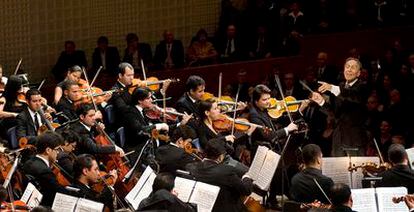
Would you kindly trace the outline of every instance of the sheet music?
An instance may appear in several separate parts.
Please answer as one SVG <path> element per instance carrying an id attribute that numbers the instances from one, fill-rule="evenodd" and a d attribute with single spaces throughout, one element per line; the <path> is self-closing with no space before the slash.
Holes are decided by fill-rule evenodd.
<path id="1" fill-rule="evenodd" d="M 257 150 L 254 158 L 248 172 L 249 176 L 251 176 L 253 180 L 257 180 L 260 172 L 260 170 L 263 164 L 267 153 L 269 149 L 267 147 L 263 146 L 259 146 Z"/>
<path id="2" fill-rule="evenodd" d="M 378 204 L 378 208 L 380 212 L 389 212 L 387 211 L 394 212 L 406 212 L 408 211 L 408 207 L 406 205 L 403 201 L 397 204 L 393 203 L 392 201 L 392 197 L 397 197 L 406 195 L 408 192 L 406 188 L 404 187 L 390 187 L 384 188 L 386 187 L 382 187 L 380 188 L 376 188 Z"/>
<path id="3" fill-rule="evenodd" d="M 56 193 L 56 195 L 52 206 L 52 210 L 57 211 L 61 211 L 63 212 L 70 211 L 70 212 L 75 211 L 74 210 L 79 198 L 64 194 L 60 193 Z"/>
<path id="4" fill-rule="evenodd" d="M 101 212 L 103 211 L 104 205 L 103 203 L 97 202 L 90 200 L 82 198 L 80 198 L 76 206 L 76 208 L 75 212 Z"/>
<path id="5" fill-rule="evenodd" d="M 408 148 L 410 149 L 406 149 L 406 150 L 408 157 L 409 164 L 412 170 L 413 169 L 414 171 L 414 148 Z"/>
<path id="6" fill-rule="evenodd" d="M 180 177 L 176 177 L 175 180 L 175 185 L 174 189 L 177 193 L 178 198 L 184 202 L 189 202 L 190 196 L 196 183 L 196 181 L 183 178 Z"/>
<path id="7" fill-rule="evenodd" d="M 152 185 L 156 175 L 152 169 L 148 165 L 147 167 L 135 186 L 134 187 L 127 195 L 124 199 L 136 210 L 137 210 L 140 203 L 143 199 L 149 196 L 149 195 L 152 191 Z"/>
<path id="8" fill-rule="evenodd" d="M 197 204 L 197 206 L 198 212 L 207 212 L 211 211 L 214 205 L 220 190 L 220 187 L 200 182 L 196 182 L 196 184 L 192 195 L 189 202 Z"/>
<path id="9" fill-rule="evenodd" d="M 377 211 L 377 206 L 375 194 L 375 188 L 367 188 L 363 189 L 351 189 L 353 203 L 352 210 L 360 212 L 373 212 Z"/>
<path id="10" fill-rule="evenodd" d="M 348 171 L 349 163 L 349 157 L 324 157 L 322 160 L 322 174 L 331 178 L 334 182 L 335 183 L 342 183 L 346 184 L 350 186 L 351 184 L 350 176 L 350 172 Z"/>
<path id="11" fill-rule="evenodd" d="M 280 155 L 270 150 L 269 150 L 266 155 L 264 162 L 257 180 L 253 182 L 259 187 L 259 188 L 265 191 L 269 190 L 270 184 L 271 182 L 277 167 L 280 159 Z"/>
<path id="12" fill-rule="evenodd" d="M 380 163 L 379 157 L 351 157 L 352 164 L 354 164 L 357 166 L 363 165 L 362 164 L 362 163 L 366 164 L 368 162 L 372 162 L 377 164 L 381 164 Z M 364 176 L 362 170 L 363 169 L 357 169 L 357 171 L 353 172 L 352 179 L 352 187 L 350 188 L 362 188 L 362 180 Z"/>
<path id="13" fill-rule="evenodd" d="M 21 200 L 22 201 L 28 206 L 33 208 L 34 207 L 39 206 L 43 196 L 37 188 L 31 183 L 29 183 L 25 190 L 24 194 L 22 195 Z"/>

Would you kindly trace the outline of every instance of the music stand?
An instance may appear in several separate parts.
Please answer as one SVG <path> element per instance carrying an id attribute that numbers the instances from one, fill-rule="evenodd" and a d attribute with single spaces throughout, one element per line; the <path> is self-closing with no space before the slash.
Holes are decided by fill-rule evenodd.
<path id="1" fill-rule="evenodd" d="M 351 153 L 360 151 L 359 150 L 359 148 L 352 148 L 342 147 L 342 149 L 347 156 L 349 160 L 349 165 L 348 169 L 350 176 L 350 187 L 353 188 L 353 178 L 352 174 L 353 172 L 352 168 L 353 166 L 351 158 L 351 155 L 357 155 L 355 154 L 351 154 Z"/>

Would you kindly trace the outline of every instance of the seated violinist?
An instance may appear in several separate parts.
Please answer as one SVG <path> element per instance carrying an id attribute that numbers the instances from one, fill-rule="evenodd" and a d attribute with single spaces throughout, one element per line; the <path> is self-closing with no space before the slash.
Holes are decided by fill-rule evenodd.
<path id="1" fill-rule="evenodd" d="M 37 154 L 25 162 L 22 168 L 24 173 L 33 177 L 35 182 L 39 184 L 38 188 L 43 197 L 40 205 L 51 206 L 53 202 L 56 192 L 65 193 L 65 188 L 58 184 L 56 177 L 51 168 L 52 164 L 56 162 L 56 158 L 58 153 L 58 150 L 63 143 L 63 138 L 57 133 L 50 131 L 48 131 L 38 137 L 37 138 L 36 146 Z"/>
<path id="2" fill-rule="evenodd" d="M 185 166 L 188 164 L 196 161 L 195 157 L 185 151 L 185 147 L 191 147 L 191 141 L 197 136 L 193 129 L 185 125 L 177 127 L 174 131 L 170 141 L 167 145 L 163 145 L 156 149 L 155 158 L 158 163 L 160 168 L 159 172 L 169 172 L 175 174 L 176 170 L 180 169 L 181 170 L 185 170 Z"/>
<path id="3" fill-rule="evenodd" d="M 197 104 L 201 99 L 204 93 L 205 87 L 205 82 L 201 77 L 196 75 L 192 75 L 187 79 L 186 84 L 186 91 L 182 97 L 177 101 L 176 106 L 177 111 L 182 113 L 186 112 L 188 114 L 194 114 L 195 117 L 198 118 L 200 117 L 199 110 L 198 112 Z"/>
<path id="4" fill-rule="evenodd" d="M 26 98 L 27 106 L 17 117 L 16 135 L 18 140 L 22 138 L 27 138 L 31 144 L 33 138 L 37 136 L 40 127 L 46 123 L 46 119 L 52 120 L 52 116 L 48 113 L 44 113 L 44 117 L 39 111 L 42 107 L 42 97 L 40 91 L 36 89 L 31 89 L 27 91 L 25 96 Z"/>
<path id="5" fill-rule="evenodd" d="M 63 96 L 59 101 L 56 106 L 56 110 L 59 112 L 62 112 L 62 114 L 59 118 L 59 122 L 63 124 L 63 123 L 77 119 L 78 117 L 75 110 L 75 105 L 73 104 L 77 102 L 80 100 L 81 96 L 79 85 L 75 82 L 70 80 L 66 80 L 61 87 L 63 91 Z"/>
<path id="6" fill-rule="evenodd" d="M 73 165 L 75 158 L 76 160 L 76 156 L 73 152 L 76 148 L 77 144 L 80 140 L 79 135 L 72 130 L 70 129 L 65 129 L 58 133 L 60 133 L 64 139 L 64 143 L 61 147 L 61 152 L 60 150 L 57 156 L 57 160 L 58 164 L 63 170 L 61 170 L 64 175 L 66 171 L 66 175 L 67 174 L 71 176 L 66 176 L 69 180 L 72 175 L 73 178 Z"/>
<path id="7" fill-rule="evenodd" d="M 82 75 L 82 69 L 77 65 L 75 65 L 68 69 L 65 79 L 57 84 L 55 90 L 54 96 L 54 100 L 53 102 L 55 105 L 58 104 L 58 103 L 61 98 L 63 94 L 63 88 L 66 81 L 72 81 L 76 83 L 77 85 L 80 80 Z"/>
<path id="8" fill-rule="evenodd" d="M 302 152 L 302 156 L 305 167 L 305 169 L 298 173 L 293 177 L 291 181 L 290 194 L 293 199 L 298 202 L 306 203 L 310 203 L 318 200 L 324 203 L 329 203 L 329 202 L 320 190 L 314 180 L 316 180 L 324 191 L 326 194 L 334 183 L 331 178 L 323 175 L 321 170 L 322 164 L 322 153 L 320 147 L 314 144 L 308 144 L 303 148 Z"/>
<path id="9" fill-rule="evenodd" d="M 78 196 L 84 198 L 103 203 L 107 207 L 110 209 L 113 209 L 113 197 L 112 193 L 110 189 L 114 189 L 106 186 L 103 191 L 99 193 L 91 189 L 92 185 L 98 182 L 100 178 L 100 173 L 98 165 L 96 159 L 92 155 L 86 154 L 82 154 L 77 157 L 75 161 L 73 166 L 74 178 L 74 182 L 71 187 L 79 189 L 77 193 Z M 110 177 L 113 178 L 114 183 L 117 179 L 117 173 L 115 169 L 109 172 Z"/>
<path id="10" fill-rule="evenodd" d="M 70 128 L 80 136 L 80 140 L 76 148 L 75 152 L 78 154 L 85 154 L 83 153 L 92 154 L 109 154 L 117 152 L 122 156 L 124 155 L 124 151 L 120 147 L 112 145 L 103 146 L 96 144 L 94 135 L 96 131 L 104 130 L 105 126 L 101 123 L 97 123 L 97 119 L 100 119 L 102 115 L 100 112 L 95 110 L 92 104 L 81 104 L 76 111 L 79 118 L 79 120 L 71 125 L 70 124 Z"/>
<path id="11" fill-rule="evenodd" d="M 336 184 L 332 186 L 330 190 L 332 206 L 331 207 L 331 211 L 334 212 L 356 212 L 351 209 L 353 204 L 353 200 L 352 198 L 351 191 L 348 185 L 344 184 Z"/>
<path id="12" fill-rule="evenodd" d="M 168 173 L 159 173 L 154 180 L 152 187 L 152 191 L 149 197 L 142 200 L 139 206 L 137 211 L 181 211 L 186 212 L 197 211 L 195 207 L 189 203 L 185 203 L 180 200 L 177 196 L 177 194 L 174 190 L 174 176 Z"/>
<path id="13" fill-rule="evenodd" d="M 395 187 L 402 186 L 406 187 L 409 193 L 414 193 L 414 171 L 409 167 L 408 162 L 408 156 L 406 151 L 403 145 L 399 144 L 392 144 L 388 150 L 388 159 L 392 164 L 392 168 L 378 175 L 383 178 L 377 185 L 379 187 Z"/>

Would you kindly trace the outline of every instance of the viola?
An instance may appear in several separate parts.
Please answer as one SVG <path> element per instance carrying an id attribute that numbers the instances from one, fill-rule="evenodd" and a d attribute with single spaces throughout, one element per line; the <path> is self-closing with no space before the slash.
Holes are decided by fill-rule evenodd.
<path id="1" fill-rule="evenodd" d="M 280 101 L 275 98 L 271 98 L 269 107 L 267 109 L 268 115 L 272 118 L 276 119 L 282 116 L 287 110 L 290 112 L 297 112 L 301 103 L 306 100 L 297 100 L 292 96 L 286 96 L 284 100 L 280 100 Z M 286 102 L 287 107 L 286 109 L 285 103 Z"/>
<path id="2" fill-rule="evenodd" d="M 138 78 L 134 78 L 131 85 L 129 87 L 129 93 L 132 94 L 134 90 L 138 87 L 147 87 L 152 91 L 158 91 L 160 88 L 160 84 L 164 84 L 163 83 L 168 81 L 173 82 L 178 82 L 181 80 L 179 79 L 173 79 L 159 80 L 158 78 L 154 77 L 150 77 L 146 79 L 148 80 L 141 80 Z"/>
<path id="3" fill-rule="evenodd" d="M 113 186 L 115 183 L 114 177 L 106 172 L 104 171 L 100 171 L 100 175 L 98 180 L 92 187 L 93 190 L 99 193 L 101 193 L 108 185 Z"/>
<path id="4" fill-rule="evenodd" d="M 234 126 L 236 130 L 244 132 L 248 130 L 249 128 L 254 126 L 254 127 L 263 129 L 267 131 L 271 129 L 264 126 L 251 123 L 246 119 L 244 118 L 240 118 L 234 119 L 224 114 L 220 114 L 220 118 L 217 118 L 219 119 L 213 121 L 213 128 L 220 132 L 232 130 L 231 129 L 234 121 Z"/>
<path id="5" fill-rule="evenodd" d="M 365 173 L 367 172 L 372 174 L 377 173 L 375 174 L 381 173 L 391 168 L 391 164 L 387 163 L 375 164 L 377 163 L 372 162 L 369 162 L 365 163 L 360 164 L 362 165 L 357 166 L 353 165 L 353 167 L 349 167 L 348 170 L 351 171 L 355 171 L 359 168 L 361 168 Z"/>
<path id="6" fill-rule="evenodd" d="M 55 162 L 54 161 L 51 168 L 53 173 L 55 174 L 57 182 L 61 185 L 65 187 L 71 185 L 71 184 L 70 180 L 66 177 L 65 176 L 62 172 L 63 169 Z"/>
<path id="7" fill-rule="evenodd" d="M 13 162 L 11 158 L 7 155 L 3 153 L 0 153 L 0 171 L 1 173 L 0 178 L 0 182 L 4 182 L 6 179 L 9 173 L 9 172 L 13 165 Z M 23 177 L 22 173 L 17 170 L 16 170 L 13 175 L 11 180 L 11 184 L 8 186 L 12 186 L 13 190 L 20 194 L 23 194 L 24 190 L 23 183 Z"/>
<path id="8" fill-rule="evenodd" d="M 170 107 L 166 107 L 165 110 L 156 106 L 146 110 L 145 113 L 146 117 L 152 120 L 161 120 L 162 118 L 166 118 L 167 121 L 176 121 L 179 115 L 181 117 L 185 115 L 184 113 L 176 112 L 178 111 L 174 108 Z"/>

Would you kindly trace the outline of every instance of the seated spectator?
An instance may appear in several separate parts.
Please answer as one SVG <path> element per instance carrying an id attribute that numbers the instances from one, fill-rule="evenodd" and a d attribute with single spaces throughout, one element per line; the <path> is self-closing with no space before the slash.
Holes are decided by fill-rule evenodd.
<path id="1" fill-rule="evenodd" d="M 104 72 L 105 71 L 110 74 L 114 76 L 117 74 L 117 69 L 118 65 L 120 62 L 120 58 L 119 53 L 117 48 L 115 47 L 108 46 L 109 41 L 107 37 L 103 36 L 102 36 L 98 38 L 97 43 L 97 47 L 94 51 L 92 57 L 92 70 L 97 71 L 101 65 Z"/>
<path id="2" fill-rule="evenodd" d="M 243 45 L 241 39 L 238 37 L 235 25 L 229 25 L 226 31 L 226 35 L 222 38 L 218 38 L 217 49 L 218 51 L 222 62 L 232 62 L 244 59 L 245 58 Z"/>
<path id="3" fill-rule="evenodd" d="M 255 37 L 252 41 L 249 53 L 249 57 L 253 59 L 268 58 L 272 57 L 271 53 L 272 49 L 272 40 L 268 33 L 267 27 L 263 26 L 259 26 L 258 25 L 257 30 Z"/>
<path id="4" fill-rule="evenodd" d="M 87 62 L 85 54 L 85 52 L 80 50 L 76 50 L 76 46 L 74 42 L 69 40 L 70 41 L 65 41 L 65 49 L 61 54 L 58 59 L 53 69 L 52 68 L 52 72 L 54 76 L 57 81 L 61 81 L 65 78 L 67 70 L 71 67 L 75 65 L 77 65 L 81 67 L 87 67 Z"/>
<path id="5" fill-rule="evenodd" d="M 197 33 L 196 37 L 196 41 L 193 42 L 190 46 L 187 52 L 188 56 L 188 62 L 189 66 L 194 66 L 207 65 L 211 64 L 216 63 L 217 57 L 217 52 L 211 42 L 207 41 L 208 36 L 207 32 L 203 29 L 200 29 Z"/>
<path id="6" fill-rule="evenodd" d="M 150 45 L 146 43 L 140 43 L 139 40 L 138 36 L 134 33 L 130 33 L 126 36 L 127 46 L 127 47 L 124 52 L 123 62 L 126 62 L 130 64 L 136 69 L 141 70 L 141 60 L 143 60 L 145 66 L 146 65 L 150 65 L 152 62 L 152 54 Z"/>
<path id="7" fill-rule="evenodd" d="M 179 40 L 174 39 L 174 36 L 172 32 L 166 30 L 163 34 L 164 40 L 160 41 L 161 42 L 157 45 L 154 57 L 154 62 L 156 66 L 156 68 L 163 69 L 179 68 L 183 67 L 184 63 L 184 50 L 182 42 Z"/>

